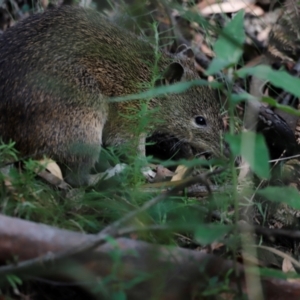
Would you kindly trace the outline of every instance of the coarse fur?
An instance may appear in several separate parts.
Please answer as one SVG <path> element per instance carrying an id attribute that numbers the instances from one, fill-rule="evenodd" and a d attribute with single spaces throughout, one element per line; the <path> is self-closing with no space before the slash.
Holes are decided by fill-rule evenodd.
<path id="1" fill-rule="evenodd" d="M 182 46 L 175 55 L 159 52 L 158 60 L 153 47 L 148 43 L 111 23 L 95 11 L 76 7 L 62 6 L 27 18 L 6 31 L 0 38 L 0 135 L 4 141 L 15 140 L 17 148 L 22 155 L 31 155 L 36 158 L 46 155 L 68 166 L 69 172 L 65 180 L 74 185 L 89 184 L 89 171 L 98 158 L 102 143 L 106 145 L 119 145 L 133 138 L 133 128 L 139 120 L 125 117 L 132 114 L 132 109 L 141 107 L 139 101 L 112 103 L 107 102 L 108 97 L 136 94 L 148 88 L 153 80 L 153 69 L 157 60 L 158 71 L 161 77 L 156 83 L 172 83 L 178 81 L 189 81 L 199 77 L 194 67 L 194 62 L 190 50 Z M 151 99 L 148 103 L 149 109 L 158 108 L 155 114 L 155 119 L 160 120 L 147 128 L 147 135 L 156 132 L 169 134 L 182 141 L 187 142 L 197 149 L 209 150 L 216 155 L 220 155 L 220 135 L 224 127 L 219 112 L 220 107 L 214 90 L 206 86 L 197 86 L 179 94 L 170 94 L 164 97 Z M 195 123 L 195 116 L 203 116 L 207 124 L 202 126 Z"/>
<path id="2" fill-rule="evenodd" d="M 278 19 L 270 31 L 266 54 L 268 61 L 272 63 L 280 61 L 286 63 L 295 63 L 299 60 L 300 54 L 300 5 L 297 0 L 287 0 L 284 4 L 282 11 Z"/>

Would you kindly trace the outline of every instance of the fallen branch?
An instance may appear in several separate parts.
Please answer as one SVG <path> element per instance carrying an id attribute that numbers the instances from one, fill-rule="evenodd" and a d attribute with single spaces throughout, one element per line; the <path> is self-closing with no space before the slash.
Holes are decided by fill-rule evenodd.
<path id="1" fill-rule="evenodd" d="M 33 270 L 31 266 L 18 270 L 18 263 L 14 265 L 14 274 L 21 277 L 44 276 L 62 280 L 61 275 L 67 276 L 63 271 L 67 266 L 69 279 L 77 276 L 74 271 L 78 265 L 87 272 L 80 272 L 82 280 L 85 273 L 89 274 L 89 285 L 94 286 L 99 283 L 99 278 L 106 278 L 114 272 L 113 281 L 107 283 L 107 288 L 119 287 L 118 283 L 126 284 L 143 275 L 143 279 L 126 289 L 128 299 L 150 299 L 156 295 L 161 295 L 156 299 L 191 299 L 208 288 L 208 283 L 214 276 L 221 284 L 228 280 L 232 293 L 237 292 L 237 284 L 240 283 L 244 292 L 246 292 L 244 281 L 244 271 L 241 265 L 237 265 L 239 276 L 235 277 L 232 271 L 234 263 L 219 258 L 215 256 L 185 249 L 152 245 L 144 242 L 120 238 L 112 242 L 103 244 L 93 251 L 77 254 L 55 263 L 41 261 Z M 30 260 L 49 253 L 55 253 L 73 248 L 83 243 L 93 242 L 96 236 L 57 229 L 53 227 L 4 216 L 0 216 L 0 262 L 3 264 L 14 257 L 18 257 L 19 261 Z M 264 292 L 265 299 L 300 299 L 300 285 L 272 278 L 262 278 L 261 282 Z M 0 278 L 3 280 L 7 274 L 13 274 L 10 272 L 1 272 Z M 78 284 L 86 287 L 86 283 L 77 280 Z"/>
<path id="2" fill-rule="evenodd" d="M 300 232 L 299 230 L 281 229 L 272 229 L 260 226 L 254 226 L 242 223 L 240 223 L 238 227 L 239 231 L 243 233 L 251 233 L 255 232 L 256 234 L 265 236 L 267 238 L 272 241 L 279 237 L 284 237 L 299 241 L 300 239 Z"/>
<path id="3" fill-rule="evenodd" d="M 109 236 L 116 237 L 120 228 L 137 216 L 161 201 L 171 196 L 176 195 L 180 191 L 186 187 L 199 182 L 203 183 L 209 192 L 212 193 L 207 179 L 211 176 L 221 173 L 224 169 L 220 168 L 195 177 L 192 177 L 184 180 L 172 189 L 161 194 L 153 198 L 137 209 L 129 213 L 122 218 L 109 225 L 103 230 L 92 238 L 85 242 L 81 243 L 76 247 L 71 247 L 68 249 L 55 254 L 51 254 L 47 253 L 42 257 L 36 258 L 29 262 L 24 262 L 19 264 L 18 270 L 25 269 L 29 267 L 36 266 L 42 262 L 44 264 L 50 264 L 57 263 L 72 256 L 81 254 L 85 252 L 88 252 L 94 249 L 106 241 Z M 2 272 L 7 272 L 4 266 L 0 270 L 0 277 Z"/>

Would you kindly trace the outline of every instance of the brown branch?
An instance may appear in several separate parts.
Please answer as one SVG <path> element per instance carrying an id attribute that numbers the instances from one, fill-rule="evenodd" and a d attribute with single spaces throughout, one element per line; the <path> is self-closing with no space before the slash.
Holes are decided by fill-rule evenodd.
<path id="1" fill-rule="evenodd" d="M 219 258 L 215 256 L 185 249 L 152 245 L 144 242 L 120 238 L 111 243 L 107 243 L 88 253 L 82 253 L 69 258 L 58 263 L 46 264 L 39 263 L 34 270 L 29 268 L 21 270 L 16 270 L 15 275 L 23 277 L 34 276 L 43 276 L 47 278 L 51 275 L 51 279 L 62 281 L 61 275 L 65 275 L 64 268 L 68 267 L 68 276 L 74 274 L 73 278 L 81 276 L 82 280 L 88 278 L 81 275 L 87 273 L 90 287 L 100 282 L 98 278 L 106 278 L 114 272 L 114 280 L 108 283 L 107 288 L 118 288 L 118 283 L 124 283 L 129 282 L 144 275 L 143 280 L 127 289 L 126 294 L 129 299 L 153 299 L 154 295 L 159 295 L 158 299 L 170 299 L 174 300 L 189 299 L 195 299 L 195 293 L 201 293 L 208 287 L 208 283 L 211 278 L 218 278 L 220 283 L 225 283 L 225 277 L 229 282 L 228 287 L 232 288 L 232 293 L 237 291 L 236 284 L 238 278 L 242 284 L 242 290 L 246 292 L 243 267 L 238 264 L 239 275 L 237 279 L 231 271 L 234 263 Z M 22 261 L 32 259 L 50 252 L 55 253 L 76 247 L 81 244 L 94 240 L 94 236 L 62 230 L 48 226 L 5 216 L 0 216 L 0 261 L 4 263 L 16 256 Z M 300 299 L 300 284 L 269 278 L 262 278 L 261 282 L 263 287 L 265 299 Z M 80 270 L 78 266 L 81 266 L 81 274 L 75 274 L 74 270 Z M 116 254 L 118 259 L 112 257 L 112 253 Z M 0 277 L 4 278 L 3 272 Z M 85 286 L 84 282 L 80 283 Z"/>
<path id="2" fill-rule="evenodd" d="M 272 240 L 273 240 L 277 237 L 285 237 L 297 240 L 300 240 L 300 231 L 298 230 L 278 229 L 273 229 L 267 228 L 260 226 L 253 226 L 246 224 L 240 223 L 238 226 L 240 232 L 243 233 L 251 233 L 256 232 L 254 233 L 262 235 Z"/>
<path id="3" fill-rule="evenodd" d="M 210 193 L 211 193 L 210 187 L 207 179 L 211 176 L 221 173 L 224 169 L 220 168 L 202 175 L 197 176 L 186 179 L 176 186 L 171 190 L 163 193 L 152 199 L 136 210 L 129 213 L 119 220 L 115 221 L 115 222 L 108 226 L 98 234 L 93 236 L 94 237 L 85 242 L 81 243 L 76 247 L 71 247 L 68 249 L 55 254 L 51 253 L 47 253 L 41 257 L 35 258 L 28 262 L 24 261 L 24 262 L 19 263 L 17 268 L 14 268 L 14 272 L 38 266 L 41 263 L 45 265 L 49 265 L 61 261 L 70 257 L 76 255 L 93 250 L 101 244 L 104 243 L 109 236 L 117 236 L 119 228 L 140 214 L 161 201 L 171 196 L 176 195 L 180 191 L 186 187 L 195 183 L 202 182 L 207 188 Z M 10 266 L 6 267 L 0 267 L 0 275 L 12 270 Z"/>

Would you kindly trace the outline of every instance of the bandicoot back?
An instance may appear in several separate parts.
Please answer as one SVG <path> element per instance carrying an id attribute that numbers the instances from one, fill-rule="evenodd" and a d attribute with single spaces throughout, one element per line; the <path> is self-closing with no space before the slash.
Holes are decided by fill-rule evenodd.
<path id="1" fill-rule="evenodd" d="M 189 81 L 199 78 L 194 66 L 194 59 L 192 50 L 183 45 L 179 47 L 174 55 L 161 52 L 155 55 L 154 48 L 147 42 L 127 32 L 110 22 L 95 11 L 68 6 L 63 6 L 26 18 L 7 30 L 0 38 L 0 134 L 5 143 L 11 140 L 16 141 L 16 147 L 22 155 L 31 155 L 36 158 L 45 155 L 67 166 L 66 179 L 72 185 L 91 184 L 98 178 L 89 174 L 90 170 L 98 158 L 102 143 L 109 145 L 119 145 L 133 138 L 132 128 L 137 125 L 138 119 L 125 117 L 131 113 L 133 108 L 139 109 L 141 101 L 132 101 L 113 103 L 108 102 L 109 97 L 136 94 L 151 87 L 151 82 L 157 85 L 171 84 L 178 81 Z M 155 117 L 159 122 L 149 125 L 140 138 L 141 142 L 153 132 L 165 133 L 191 145 L 200 151 L 208 150 L 217 155 L 220 155 L 220 134 L 223 128 L 218 101 L 214 91 L 207 86 L 195 86 L 182 93 L 151 99 L 147 102 L 149 110 L 156 108 Z M 143 152 L 142 146 L 136 151 Z"/>

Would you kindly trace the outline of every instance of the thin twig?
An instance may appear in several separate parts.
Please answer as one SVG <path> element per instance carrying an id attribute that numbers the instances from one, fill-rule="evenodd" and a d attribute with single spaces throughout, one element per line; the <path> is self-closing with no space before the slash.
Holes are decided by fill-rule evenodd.
<path id="1" fill-rule="evenodd" d="M 260 226 L 253 226 L 244 224 L 240 224 L 239 223 L 238 228 L 240 232 L 249 233 L 249 232 L 259 234 L 264 236 L 270 239 L 273 239 L 277 237 L 285 237 L 293 239 L 300 240 L 300 231 L 298 230 L 277 229 L 273 229 L 267 228 Z"/>

